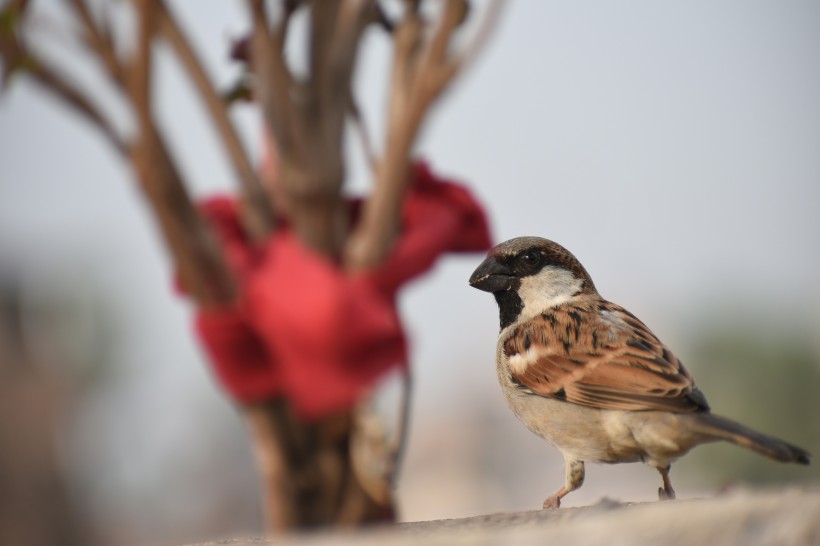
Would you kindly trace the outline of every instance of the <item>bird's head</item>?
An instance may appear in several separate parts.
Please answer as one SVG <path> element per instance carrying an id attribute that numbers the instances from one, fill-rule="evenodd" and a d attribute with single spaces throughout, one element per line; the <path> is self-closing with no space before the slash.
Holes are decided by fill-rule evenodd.
<path id="1" fill-rule="evenodd" d="M 471 275 L 469 282 L 474 288 L 493 293 L 499 306 L 502 329 L 522 318 L 529 318 L 537 315 L 549 308 L 562 304 L 582 295 L 597 295 L 592 279 L 576 257 L 563 247 L 552 241 L 537 237 L 519 237 L 501 243 L 490 250 L 487 257 Z"/>

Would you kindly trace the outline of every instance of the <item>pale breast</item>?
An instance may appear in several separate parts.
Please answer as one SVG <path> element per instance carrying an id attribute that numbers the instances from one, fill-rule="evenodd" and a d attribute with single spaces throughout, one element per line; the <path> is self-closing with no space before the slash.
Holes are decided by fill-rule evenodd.
<path id="1" fill-rule="evenodd" d="M 623 442 L 619 442 L 617 437 L 613 438 L 610 434 L 620 432 L 605 424 L 606 414 L 613 412 L 580 406 L 559 400 L 530 393 L 513 382 L 509 367 L 513 365 L 503 351 L 504 337 L 499 342 L 497 353 L 497 375 L 508 405 L 519 420 L 533 433 L 551 443 L 567 457 L 592 462 L 612 462 L 616 460 L 623 460 L 623 450 Z M 629 460 L 639 460 L 639 454 L 629 455 Z"/>

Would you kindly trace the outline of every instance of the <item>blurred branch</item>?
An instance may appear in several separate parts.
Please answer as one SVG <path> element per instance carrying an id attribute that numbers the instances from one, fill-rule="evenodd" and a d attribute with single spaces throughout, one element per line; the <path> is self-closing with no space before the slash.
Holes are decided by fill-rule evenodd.
<path id="1" fill-rule="evenodd" d="M 128 148 L 111 123 L 91 100 L 82 92 L 25 46 L 18 36 L 19 26 L 22 22 L 22 11 L 15 11 L 15 4 L 6 7 L 2 13 L 4 27 L 0 33 L 0 55 L 4 64 L 3 84 L 7 85 L 14 72 L 19 71 L 24 72 L 30 76 L 45 90 L 64 102 L 70 108 L 84 117 L 99 129 L 120 155 L 126 155 Z"/>
<path id="2" fill-rule="evenodd" d="M 11 20 L 0 34 L 0 52 L 6 67 L 22 67 L 42 88 L 60 98 L 64 103 L 90 120 L 114 146 L 120 154 L 129 157 L 144 191 L 150 202 L 175 262 L 183 285 L 200 304 L 208 304 L 232 300 L 234 293 L 233 280 L 214 238 L 195 210 L 172 158 L 153 121 L 150 90 L 151 50 L 159 4 L 152 0 L 135 0 L 138 29 L 136 53 L 127 75 L 115 53 L 108 31 L 97 25 L 85 0 L 72 0 L 71 5 L 81 23 L 84 39 L 93 54 L 97 56 L 116 85 L 124 90 L 136 117 L 139 133 L 133 145 L 125 143 L 89 94 L 78 89 L 23 46 L 18 36 L 22 22 L 22 11 L 16 3 L 5 7 L 2 18 Z"/>
<path id="3" fill-rule="evenodd" d="M 506 5 L 503 0 L 490 0 L 487 11 L 477 32 L 470 44 L 468 44 L 461 56 L 458 66 L 458 71 L 463 72 L 472 62 L 473 64 L 489 41 L 497 26 L 502 16 L 502 11 Z"/>
<path id="4" fill-rule="evenodd" d="M 345 118 L 352 100 L 351 83 L 360 40 L 366 26 L 376 20 L 377 12 L 375 0 L 350 0 L 339 3 L 314 0 L 312 39 L 312 60 L 311 81 L 316 103 L 315 114 L 319 114 L 315 121 L 324 125 L 325 136 L 329 141 L 341 141 Z"/>
<path id="5" fill-rule="evenodd" d="M 452 56 L 449 52 L 454 33 L 467 16 L 469 6 L 466 0 L 446 0 L 440 19 L 431 37 L 425 39 L 423 22 L 418 12 L 420 1 L 406 0 L 404 18 L 393 28 L 394 44 L 393 71 L 390 84 L 387 135 L 384 157 L 378 166 L 376 183 L 372 194 L 365 204 L 361 221 L 347 243 L 345 250 L 345 264 L 353 271 L 371 268 L 382 260 L 389 250 L 396 232 L 400 206 L 407 185 L 411 151 L 421 126 L 432 105 L 467 61 L 473 59 L 477 51 L 488 39 L 492 25 L 499 16 L 501 0 L 494 0 L 474 43 L 464 55 Z"/>
<path id="6" fill-rule="evenodd" d="M 371 173 L 375 173 L 377 162 L 377 158 L 372 139 L 369 133 L 366 122 L 361 111 L 358 106 L 355 99 L 351 94 L 349 97 L 348 114 L 358 134 L 367 163 L 371 170 Z"/>
<path id="7" fill-rule="evenodd" d="M 328 68 L 328 58 L 335 53 L 330 50 L 338 45 L 340 41 L 336 31 L 336 24 L 340 19 L 341 11 L 348 12 L 350 5 L 360 3 L 360 0 L 351 0 L 344 3 L 344 7 L 337 1 L 329 2 L 321 0 L 309 0 L 310 12 L 308 100 L 311 103 L 307 110 L 312 112 L 312 116 L 318 121 L 322 115 L 322 110 L 327 110 L 327 103 L 333 100 L 331 96 L 334 74 Z M 346 92 L 342 89 L 335 89 L 339 91 Z M 337 75 L 343 79 L 343 74 Z"/>
<path id="8" fill-rule="evenodd" d="M 343 149 L 344 127 L 358 45 L 365 28 L 374 18 L 374 0 L 349 0 L 343 3 L 312 0 L 302 4 L 310 11 L 311 28 L 309 73 L 305 81 L 297 81 L 289 70 L 282 51 L 291 13 L 299 4 L 285 2 L 283 13 L 271 33 L 263 0 L 249 0 L 249 8 L 253 17 L 252 62 L 256 78 L 255 92 L 262 106 L 270 133 L 275 136 L 281 160 L 280 182 L 286 196 L 289 220 L 300 239 L 315 250 L 330 256 L 338 255 L 347 233 L 347 213 L 340 194 L 344 175 Z"/>
<path id="9" fill-rule="evenodd" d="M 268 235 L 273 228 L 274 220 L 269 198 L 265 193 L 256 173 L 233 125 L 229 118 L 226 105 L 215 89 L 191 46 L 165 4 L 161 2 L 158 5 L 159 29 L 175 50 L 201 95 L 212 120 L 216 124 L 219 135 L 228 154 L 239 180 L 246 213 L 246 226 L 251 237 L 258 240 Z"/>
<path id="10" fill-rule="evenodd" d="M 30 52 L 24 55 L 24 70 L 45 90 L 54 95 L 75 111 L 79 113 L 88 120 L 101 131 L 105 138 L 116 150 L 121 155 L 126 155 L 128 151 L 128 146 L 111 123 L 100 111 L 95 104 L 69 82 L 66 78 L 59 74 Z M 4 58 L 8 58 L 5 53 L 3 52 Z M 4 47 L 0 45 L 0 51 Z"/>
<path id="11" fill-rule="evenodd" d="M 151 69 L 151 45 L 157 22 L 156 3 L 152 0 L 134 0 L 138 23 L 137 45 L 127 84 L 128 95 L 136 117 L 140 135 L 132 148 L 131 159 L 146 195 L 150 202 L 175 261 L 183 285 L 200 305 L 207 305 L 233 300 L 235 288 L 234 282 L 213 236 L 195 209 L 164 142 L 155 127 L 151 110 L 152 103 L 150 91 Z"/>
<path id="12" fill-rule="evenodd" d="M 275 139 L 281 153 L 294 149 L 292 132 L 296 129 L 290 118 L 293 113 L 287 108 L 290 104 L 290 95 L 294 85 L 293 79 L 286 65 L 284 57 L 284 44 L 287 26 L 290 20 L 291 11 L 286 9 L 272 35 L 268 25 L 268 18 L 264 0 L 250 0 L 249 4 L 252 17 L 251 62 L 255 78 L 254 95 L 261 106 L 266 123 Z"/>
<path id="13" fill-rule="evenodd" d="M 89 47 L 94 51 L 103 63 L 112 79 L 120 85 L 124 85 L 124 72 L 121 63 L 116 54 L 109 30 L 104 24 L 98 25 L 95 21 L 86 1 L 87 0 L 70 0 L 73 7 L 83 26 L 84 36 L 84 40 Z"/>

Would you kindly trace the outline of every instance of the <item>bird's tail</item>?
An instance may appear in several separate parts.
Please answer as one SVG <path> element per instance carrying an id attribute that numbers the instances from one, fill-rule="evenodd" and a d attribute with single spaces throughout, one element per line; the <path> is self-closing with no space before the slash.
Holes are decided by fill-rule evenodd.
<path id="1" fill-rule="evenodd" d="M 694 427 L 697 432 L 721 440 L 725 440 L 754 451 L 769 458 L 783 462 L 790 462 L 807 465 L 810 463 L 810 454 L 804 449 L 779 439 L 760 433 L 729 419 L 709 413 L 692 414 Z"/>

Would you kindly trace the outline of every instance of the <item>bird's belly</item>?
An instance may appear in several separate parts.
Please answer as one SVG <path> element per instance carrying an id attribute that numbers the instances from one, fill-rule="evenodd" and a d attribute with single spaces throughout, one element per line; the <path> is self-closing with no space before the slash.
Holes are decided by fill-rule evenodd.
<path id="1" fill-rule="evenodd" d="M 507 398 L 509 405 L 517 417 L 531 432 L 549 441 L 567 457 L 585 461 L 607 463 L 641 461 L 644 457 L 644 451 L 617 415 L 623 412 L 590 408 L 554 399 L 519 391 L 508 393 Z"/>

